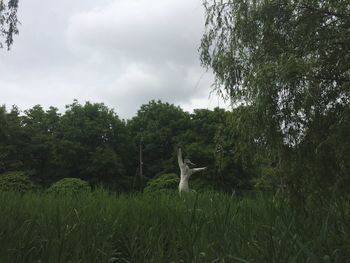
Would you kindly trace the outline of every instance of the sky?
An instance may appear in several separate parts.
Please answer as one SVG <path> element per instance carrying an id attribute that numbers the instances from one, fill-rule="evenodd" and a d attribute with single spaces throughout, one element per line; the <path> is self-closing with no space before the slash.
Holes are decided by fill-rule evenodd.
<path id="1" fill-rule="evenodd" d="M 21 23 L 19 35 L 15 36 L 14 43 L 10 51 L 0 48 L 0 104 L 5 104 L 8 108 L 16 104 L 22 111 L 40 103 L 45 109 L 52 105 L 62 110 L 75 99 L 82 103 L 86 101 L 101 102 L 114 109 L 121 118 L 130 118 L 135 115 L 140 106 L 152 100 L 160 100 L 178 105 L 187 111 L 199 108 L 225 107 L 225 103 L 212 92 L 213 75 L 200 65 L 198 48 L 204 29 L 204 10 L 201 0 L 40 0 L 20 0 L 18 14 Z"/>

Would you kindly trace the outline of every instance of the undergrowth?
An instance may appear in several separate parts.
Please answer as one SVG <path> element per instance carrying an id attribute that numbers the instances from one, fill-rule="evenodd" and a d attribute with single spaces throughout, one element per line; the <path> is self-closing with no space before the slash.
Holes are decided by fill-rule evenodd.
<path id="1" fill-rule="evenodd" d="M 350 262 L 350 207 L 349 200 L 345 198 L 335 198 L 322 205 L 311 203 L 302 210 L 290 207 L 282 200 L 278 200 L 262 195 L 240 198 L 214 193 L 192 194 L 181 198 L 176 194 L 166 194 L 152 195 L 142 194 L 117 196 L 98 189 L 98 191 L 76 195 L 55 195 L 40 193 L 19 194 L 8 192 L 0 193 L 0 262 L 133 262 L 137 263 L 148 262 L 264 262 L 268 263 L 279 262 L 326 262 L 339 263 Z"/>

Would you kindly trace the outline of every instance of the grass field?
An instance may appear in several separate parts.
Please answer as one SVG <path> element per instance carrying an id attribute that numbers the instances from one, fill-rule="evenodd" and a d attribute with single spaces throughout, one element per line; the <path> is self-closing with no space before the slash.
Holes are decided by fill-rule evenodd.
<path id="1" fill-rule="evenodd" d="M 350 262 L 350 202 L 344 199 L 333 200 L 324 205 L 311 204 L 302 212 L 292 209 L 282 201 L 274 201 L 270 198 L 259 195 L 252 197 L 238 198 L 220 194 L 195 194 L 182 199 L 177 195 L 145 195 L 115 196 L 102 191 L 96 191 L 90 194 L 75 196 L 58 196 L 34 193 L 22 195 L 11 193 L 0 193 L 0 262 L 181 262 L 321 262 Z"/>

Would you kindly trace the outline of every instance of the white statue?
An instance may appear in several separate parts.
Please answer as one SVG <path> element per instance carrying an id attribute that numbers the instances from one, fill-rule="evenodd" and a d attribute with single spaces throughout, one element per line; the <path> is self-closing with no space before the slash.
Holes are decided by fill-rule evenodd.
<path id="1" fill-rule="evenodd" d="M 178 150 L 178 162 L 180 169 L 181 173 L 179 187 L 179 192 L 181 195 L 181 192 L 189 192 L 191 191 L 189 187 L 188 181 L 191 175 L 195 173 L 196 172 L 201 171 L 206 169 L 206 167 L 200 168 L 190 168 L 190 164 L 191 166 L 195 166 L 189 159 L 185 159 L 184 162 L 182 158 L 182 153 L 180 147 Z"/>

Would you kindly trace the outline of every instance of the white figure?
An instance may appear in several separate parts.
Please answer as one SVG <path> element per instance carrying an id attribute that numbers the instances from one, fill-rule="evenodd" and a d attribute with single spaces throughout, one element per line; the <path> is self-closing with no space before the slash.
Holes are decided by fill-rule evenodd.
<path id="1" fill-rule="evenodd" d="M 178 162 L 180 169 L 181 173 L 179 187 L 179 192 L 181 195 L 181 192 L 189 192 L 191 191 L 189 187 L 188 181 L 191 175 L 195 173 L 196 172 L 201 171 L 206 169 L 206 167 L 200 168 L 190 168 L 190 166 L 188 165 L 195 166 L 189 159 L 185 159 L 184 162 L 182 158 L 182 153 L 180 147 L 178 150 Z"/>

